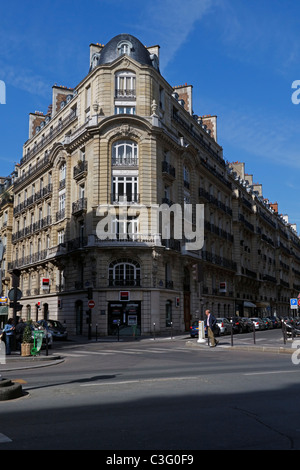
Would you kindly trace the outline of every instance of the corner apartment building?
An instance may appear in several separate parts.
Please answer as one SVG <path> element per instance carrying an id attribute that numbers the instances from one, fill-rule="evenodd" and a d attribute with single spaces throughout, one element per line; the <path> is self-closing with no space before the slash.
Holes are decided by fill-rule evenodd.
<path id="1" fill-rule="evenodd" d="M 300 244 L 296 231 L 268 205 L 240 164 L 230 164 L 224 160 L 222 147 L 217 143 L 217 116 L 196 115 L 193 110 L 193 87 L 186 84 L 174 87 L 165 80 L 159 69 L 159 46 L 145 47 L 134 36 L 122 34 L 113 38 L 106 45 L 90 44 L 89 72 L 74 89 L 55 85 L 52 89 L 52 102 L 46 113 L 36 112 L 29 115 L 29 140 L 24 144 L 23 155 L 13 187 L 14 194 L 10 270 L 19 269 L 23 308 L 22 316 L 34 319 L 55 318 L 66 323 L 70 334 L 86 334 L 88 327 L 87 321 L 103 335 L 116 334 L 118 323 L 121 333 L 149 334 L 153 332 L 187 331 L 192 320 L 202 318 L 205 308 L 210 308 L 219 316 L 268 312 L 282 314 L 288 312 L 287 299 L 300 291 Z M 204 245 L 202 249 L 188 249 L 185 234 L 178 238 L 176 230 L 191 216 L 192 230 L 196 230 L 201 220 L 196 209 L 197 204 L 204 207 Z M 154 211 L 171 208 L 175 203 L 182 209 L 181 217 L 171 211 L 168 225 Z M 183 212 L 187 205 L 194 206 L 191 215 Z M 94 300 L 94 308 L 89 312 L 88 299 Z"/>

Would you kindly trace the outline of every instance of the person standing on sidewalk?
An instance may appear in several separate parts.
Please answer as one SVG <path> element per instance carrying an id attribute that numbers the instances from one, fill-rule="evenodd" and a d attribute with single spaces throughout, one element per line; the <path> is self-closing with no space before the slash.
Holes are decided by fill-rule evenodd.
<path id="1" fill-rule="evenodd" d="M 213 314 L 211 314 L 210 310 L 206 310 L 205 312 L 206 316 L 205 325 L 205 329 L 207 330 L 208 340 L 209 338 L 210 347 L 215 347 L 218 343 L 215 338 L 214 334 L 214 330 L 216 325 L 216 319 Z"/>
<path id="2" fill-rule="evenodd" d="M 15 333 L 15 328 L 12 317 L 9 320 L 8 318 L 7 324 L 4 326 L 3 333 L 5 333 L 6 347 L 6 355 L 10 355 L 11 353 L 12 346 L 13 342 L 13 338 Z"/>

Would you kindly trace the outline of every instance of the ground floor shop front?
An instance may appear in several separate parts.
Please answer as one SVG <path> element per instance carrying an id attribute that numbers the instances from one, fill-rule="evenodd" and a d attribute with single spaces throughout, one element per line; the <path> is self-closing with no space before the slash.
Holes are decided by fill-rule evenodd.
<path id="1" fill-rule="evenodd" d="M 62 292 L 58 294 L 44 294 L 37 298 L 24 298 L 20 301 L 23 306 L 22 311 L 18 313 L 23 319 L 37 321 L 44 319 L 51 320 L 58 320 L 67 328 L 69 335 L 116 336 L 162 335 L 188 332 L 193 321 L 204 319 L 206 309 L 210 309 L 216 317 L 247 316 L 261 316 L 256 304 L 248 302 L 241 303 L 225 297 L 219 298 L 199 297 L 198 292 L 178 291 L 167 289 L 157 289 L 141 290 L 137 289 L 125 290 L 113 289 L 109 290 L 93 290 L 92 294 L 86 291 L 72 292 Z M 9 308 L 9 316 L 13 315 Z M 264 310 L 263 316 L 267 316 Z"/>

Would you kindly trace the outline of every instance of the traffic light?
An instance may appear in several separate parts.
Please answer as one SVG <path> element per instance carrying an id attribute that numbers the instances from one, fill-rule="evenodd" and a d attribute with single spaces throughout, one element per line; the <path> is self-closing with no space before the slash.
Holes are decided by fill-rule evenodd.
<path id="1" fill-rule="evenodd" d="M 89 287 L 87 290 L 87 294 L 88 300 L 93 300 L 93 288 Z"/>
<path id="2" fill-rule="evenodd" d="M 198 281 L 198 264 L 194 264 L 193 266 L 192 264 L 192 278 L 194 281 Z"/>

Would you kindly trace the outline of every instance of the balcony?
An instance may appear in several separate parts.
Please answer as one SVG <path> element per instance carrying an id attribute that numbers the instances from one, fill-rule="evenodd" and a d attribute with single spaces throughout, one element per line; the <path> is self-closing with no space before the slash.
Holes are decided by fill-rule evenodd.
<path id="1" fill-rule="evenodd" d="M 139 203 L 140 201 L 140 195 L 136 193 L 131 194 L 129 193 L 125 195 L 123 194 L 116 193 L 112 193 L 111 196 L 111 202 L 112 204 L 116 204 L 121 203 L 119 204 L 126 203 Z"/>
<path id="2" fill-rule="evenodd" d="M 122 99 L 124 98 L 129 99 L 135 99 L 136 97 L 136 90 L 134 89 L 116 89 L 115 92 L 115 98 Z"/>
<path id="3" fill-rule="evenodd" d="M 72 215 L 75 216 L 81 215 L 84 211 L 85 213 L 87 209 L 87 198 L 82 198 L 72 204 Z"/>
<path id="4" fill-rule="evenodd" d="M 65 209 L 60 209 L 62 210 L 57 211 L 56 216 L 56 222 L 63 220 L 65 217 Z"/>
<path id="5" fill-rule="evenodd" d="M 73 178 L 76 180 L 86 176 L 88 168 L 88 162 L 86 161 L 79 161 L 77 165 L 73 168 Z"/>
<path id="6" fill-rule="evenodd" d="M 112 166 L 138 166 L 138 157 L 129 155 L 130 156 L 124 155 L 122 156 L 114 157 L 112 160 Z"/>
<path id="7" fill-rule="evenodd" d="M 166 161 L 163 161 L 162 164 L 162 170 L 163 176 L 167 176 L 171 178 L 171 179 L 175 179 L 176 177 L 176 172 L 175 168 Z"/>
<path id="8" fill-rule="evenodd" d="M 47 144 L 50 142 L 70 124 L 76 119 L 77 119 L 77 115 L 75 111 L 72 110 L 68 116 L 64 119 L 63 120 L 58 122 L 57 126 L 52 130 L 50 130 L 48 135 L 45 137 L 28 152 L 21 160 L 21 166 L 26 162 L 28 161 L 37 153 Z M 20 178 L 18 178 L 15 184 L 20 182 Z"/>

